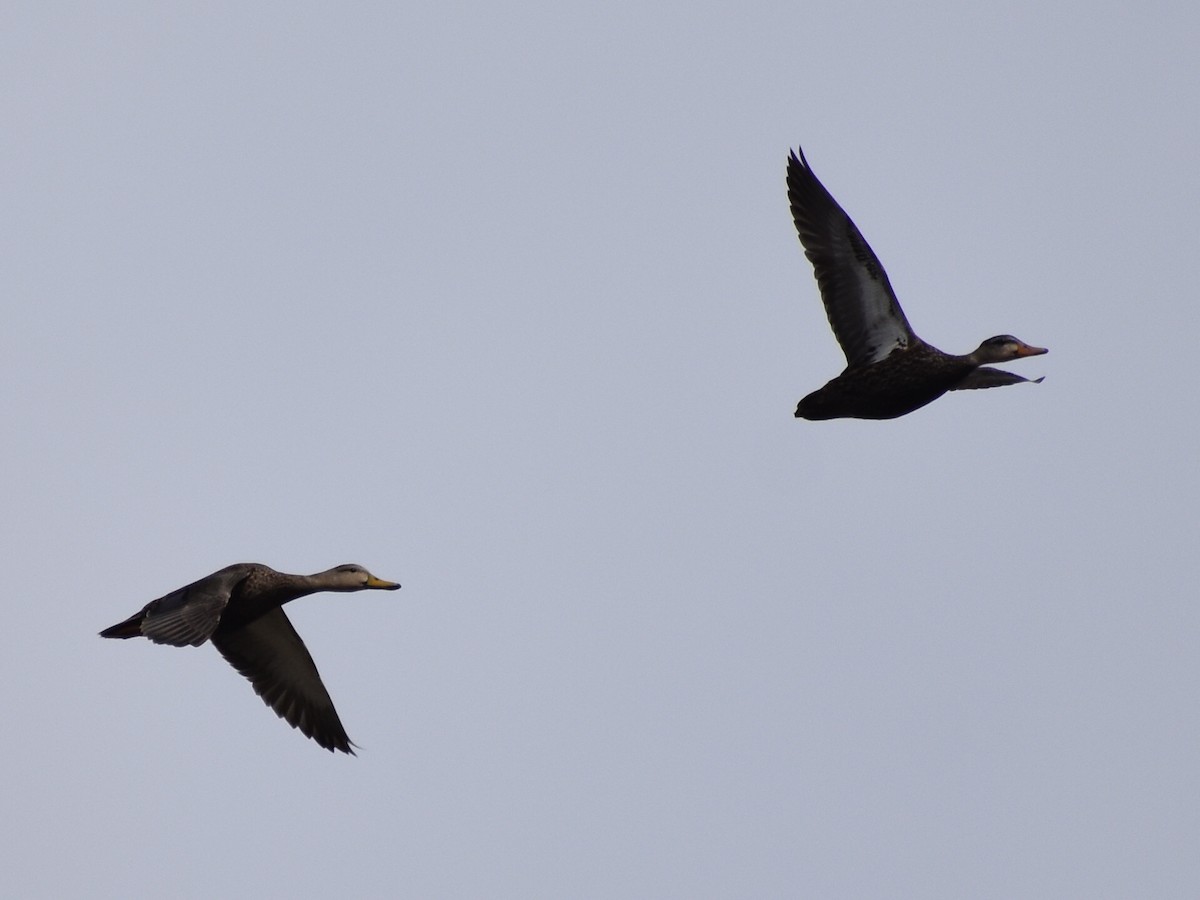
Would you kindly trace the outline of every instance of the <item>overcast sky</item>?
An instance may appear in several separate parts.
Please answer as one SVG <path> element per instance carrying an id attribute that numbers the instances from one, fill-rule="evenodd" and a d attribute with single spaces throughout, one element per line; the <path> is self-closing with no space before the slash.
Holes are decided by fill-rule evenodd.
<path id="1" fill-rule="evenodd" d="M 0 13 L 2 540 L 6 562 L 0 895 L 17 897 L 822 898 L 1200 897 L 1200 746 L 1196 392 L 1200 13 L 1194 3 L 792 3 L 7 4 Z M 784 160 L 800 141 L 815 171 L 873 244 L 918 334 L 951 353 L 1006 331 L 1051 352 L 1010 367 L 1045 384 L 952 395 L 895 422 L 796 421 L 794 405 L 843 366 L 787 211 Z M 305 573 L 352 561 L 405 585 L 399 593 L 318 594 L 288 607 L 361 753 L 335 758 L 275 717 L 215 651 L 100 640 L 96 633 L 172 589 L 239 560 Z"/>

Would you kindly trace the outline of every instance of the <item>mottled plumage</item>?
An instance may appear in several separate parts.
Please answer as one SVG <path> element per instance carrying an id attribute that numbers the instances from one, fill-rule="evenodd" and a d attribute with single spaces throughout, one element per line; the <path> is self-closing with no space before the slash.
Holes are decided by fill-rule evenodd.
<path id="1" fill-rule="evenodd" d="M 370 589 L 397 590 L 401 585 L 379 579 L 358 565 L 347 564 L 310 576 L 282 573 L 260 564 L 234 564 L 155 600 L 128 619 L 99 633 L 108 638 L 148 637 L 153 642 L 176 646 L 198 646 L 209 639 L 230 664 L 252 682 L 254 689 L 277 714 L 326 749 L 353 753 L 351 744 L 311 656 L 281 607 L 289 601 L 320 591 L 348 592 Z"/>
<path id="2" fill-rule="evenodd" d="M 841 374 L 799 402 L 795 416 L 810 419 L 854 418 L 883 419 L 899 417 L 931 402 L 947 391 L 985 388 L 1025 382 L 1029 379 L 984 365 L 1047 352 L 1005 334 L 987 339 L 973 353 L 962 356 L 949 355 L 922 341 L 909 326 L 882 265 L 858 229 L 812 172 L 802 152 L 790 154 L 787 177 L 788 194 L 794 222 L 806 255 L 812 264 L 829 321 L 848 363 Z"/>

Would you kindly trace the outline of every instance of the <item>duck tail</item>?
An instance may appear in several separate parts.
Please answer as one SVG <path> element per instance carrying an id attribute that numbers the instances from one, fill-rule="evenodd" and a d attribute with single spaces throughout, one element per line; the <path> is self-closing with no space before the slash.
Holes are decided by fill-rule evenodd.
<path id="1" fill-rule="evenodd" d="M 110 638 L 120 638 L 124 639 L 143 636 L 141 625 L 143 618 L 143 612 L 139 611 L 138 613 L 123 621 L 104 630 L 99 633 L 101 637 Z"/>

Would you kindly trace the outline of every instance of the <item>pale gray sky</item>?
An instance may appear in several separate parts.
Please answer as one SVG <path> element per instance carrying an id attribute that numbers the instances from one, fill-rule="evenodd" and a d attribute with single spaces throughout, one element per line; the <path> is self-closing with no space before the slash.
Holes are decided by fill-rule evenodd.
<path id="1" fill-rule="evenodd" d="M 7 614 L 0 640 L 5 715 L 1 895 L 28 897 L 762 898 L 1200 896 L 1196 389 L 1200 11 L 1180 3 L 945 3 L 601 4 L 25 4 L 0 11 L 3 487 Z M 880 255 L 918 333 L 951 353 L 1007 331 L 1052 352 L 1011 367 L 1045 384 L 950 396 L 896 422 L 797 422 L 794 404 L 842 366 L 786 207 L 785 156 L 796 142 Z M 405 585 L 398 594 L 317 595 L 290 606 L 361 755 L 334 758 L 278 720 L 212 648 L 179 650 L 95 636 L 154 597 L 237 560 L 308 573 L 353 560 Z"/>

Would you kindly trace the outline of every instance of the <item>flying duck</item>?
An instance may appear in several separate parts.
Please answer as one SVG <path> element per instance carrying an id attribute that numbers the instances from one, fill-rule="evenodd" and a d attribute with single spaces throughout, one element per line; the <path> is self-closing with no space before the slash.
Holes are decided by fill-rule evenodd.
<path id="1" fill-rule="evenodd" d="M 794 416 L 812 420 L 840 418 L 885 419 L 900 417 L 933 401 L 948 391 L 996 387 L 1030 380 L 993 367 L 989 365 L 1048 352 L 1044 349 L 1031 346 L 1008 334 L 985 339 L 973 353 L 960 356 L 944 353 L 918 337 L 910 327 L 880 262 L 856 226 L 814 174 L 802 152 L 790 154 L 787 171 L 788 194 L 793 220 L 806 255 L 813 267 L 830 325 L 848 361 L 844 372 L 799 402 Z"/>
<path id="2" fill-rule="evenodd" d="M 226 660 L 251 683 L 255 691 L 280 717 L 325 748 L 354 755 L 352 746 L 310 654 L 281 607 L 287 602 L 320 591 L 350 592 L 370 589 L 397 590 L 401 585 L 377 578 L 361 566 L 349 563 L 311 576 L 281 573 L 259 563 L 234 564 L 148 603 L 139 613 L 99 633 L 106 638 L 146 637 L 158 644 L 199 646 L 209 639 Z"/>

